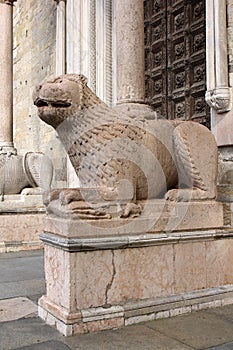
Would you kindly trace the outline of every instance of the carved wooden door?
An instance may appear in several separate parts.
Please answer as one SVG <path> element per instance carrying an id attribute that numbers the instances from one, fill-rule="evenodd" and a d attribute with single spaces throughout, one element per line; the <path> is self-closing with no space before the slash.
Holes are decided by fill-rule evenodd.
<path id="1" fill-rule="evenodd" d="M 205 26 L 205 0 L 144 0 L 145 16 L 145 54 L 146 76 L 146 101 L 151 105 L 163 116 L 169 119 L 193 120 L 208 126 L 210 121 L 209 112 L 209 108 L 205 101 L 206 81 Z"/>

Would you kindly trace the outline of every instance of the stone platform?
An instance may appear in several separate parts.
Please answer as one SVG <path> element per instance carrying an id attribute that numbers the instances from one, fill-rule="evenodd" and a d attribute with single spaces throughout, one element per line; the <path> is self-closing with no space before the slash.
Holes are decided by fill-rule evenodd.
<path id="1" fill-rule="evenodd" d="M 82 220 L 63 218 L 53 215 L 47 216 L 45 220 L 45 228 L 41 238 L 45 245 L 46 294 L 39 301 L 39 316 L 65 335 L 98 331 L 168 316 L 172 314 L 189 312 L 205 303 L 215 304 L 227 296 L 229 285 L 233 283 L 233 232 L 229 229 L 224 229 L 222 204 L 212 201 L 168 204 L 163 201 L 154 201 L 151 205 L 152 211 L 133 219 L 89 220 Z"/>
<path id="2" fill-rule="evenodd" d="M 39 234 L 43 231 L 43 220 L 45 212 L 45 208 L 42 202 L 42 197 L 39 195 L 5 195 L 4 201 L 0 202 L 0 227 L 1 231 L 0 246 L 0 253 L 14 251 L 37 249 L 42 247 L 42 244 L 39 238 Z"/>

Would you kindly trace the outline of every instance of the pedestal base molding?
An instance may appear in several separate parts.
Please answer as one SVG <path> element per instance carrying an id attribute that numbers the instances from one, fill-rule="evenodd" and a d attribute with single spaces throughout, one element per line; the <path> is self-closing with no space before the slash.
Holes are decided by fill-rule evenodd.
<path id="1" fill-rule="evenodd" d="M 115 329 L 120 327 L 158 319 L 167 318 L 200 310 L 232 304 L 233 302 L 233 285 L 207 289 L 200 291 L 194 291 L 191 293 L 184 293 L 161 298 L 131 302 L 116 306 L 112 306 L 108 308 L 92 308 L 75 313 L 70 313 L 59 305 L 56 305 L 44 296 L 39 301 L 38 314 L 47 324 L 55 328 L 65 336 L 71 336 L 75 334 L 82 334 L 101 331 L 111 329 Z"/>

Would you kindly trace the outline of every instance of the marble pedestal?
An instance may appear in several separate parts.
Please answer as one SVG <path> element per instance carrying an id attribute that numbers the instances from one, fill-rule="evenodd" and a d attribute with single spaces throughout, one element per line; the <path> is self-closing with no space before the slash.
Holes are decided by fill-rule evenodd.
<path id="1" fill-rule="evenodd" d="M 43 204 L 41 195 L 5 195 L 4 201 L 0 202 L 0 229 L 1 233 L 0 238 L 0 253 L 41 248 L 43 245 L 39 238 L 39 234 L 43 231 L 43 221 L 45 212 L 45 208 Z"/>
<path id="2" fill-rule="evenodd" d="M 148 217 L 141 216 L 133 219 L 89 220 L 62 218 L 52 215 L 46 217 L 44 231 L 41 238 L 45 245 L 45 259 L 46 293 L 39 301 L 39 316 L 66 336 L 109 329 L 153 319 L 172 316 L 198 309 L 233 303 L 233 234 L 231 230 L 223 227 L 223 207 L 221 203 L 210 201 L 187 203 L 166 204 L 162 201 L 154 201 L 151 205 L 152 211 Z M 160 216 L 156 216 L 160 211 Z"/>

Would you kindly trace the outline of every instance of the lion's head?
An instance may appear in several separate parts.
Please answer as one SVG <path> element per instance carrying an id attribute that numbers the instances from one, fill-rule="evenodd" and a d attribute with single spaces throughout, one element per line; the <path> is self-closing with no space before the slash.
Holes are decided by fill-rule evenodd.
<path id="1" fill-rule="evenodd" d="M 103 103 L 97 98 L 87 86 L 87 80 L 85 76 L 76 74 L 66 74 L 58 77 L 51 81 L 43 82 L 36 87 L 33 96 L 34 103 L 38 108 L 38 114 L 40 119 L 54 127 L 55 129 L 68 117 L 78 110 L 90 107 L 91 105 Z"/>

